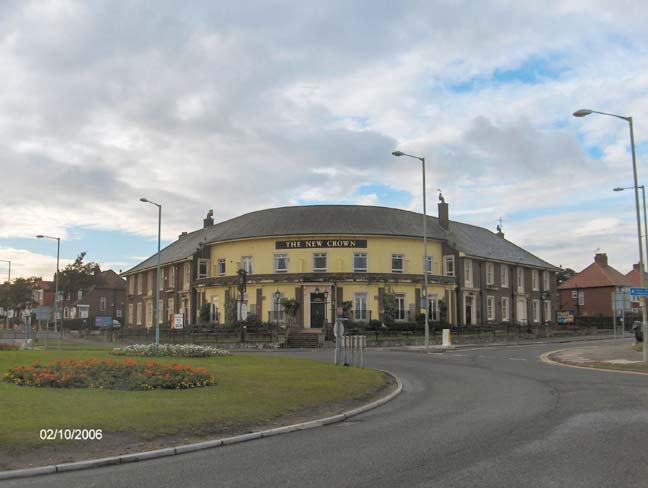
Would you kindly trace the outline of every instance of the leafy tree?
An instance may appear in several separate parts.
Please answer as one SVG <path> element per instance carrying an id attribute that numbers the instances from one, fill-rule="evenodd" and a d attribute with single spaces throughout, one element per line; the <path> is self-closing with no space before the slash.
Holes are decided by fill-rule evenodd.
<path id="1" fill-rule="evenodd" d="M 344 301 L 342 304 L 342 317 L 349 319 L 351 319 L 353 305 L 353 301 Z"/>
<path id="2" fill-rule="evenodd" d="M 391 286 L 387 284 L 384 289 L 382 300 L 383 310 L 384 310 L 383 317 L 383 321 L 387 326 L 391 326 L 397 318 L 398 314 L 398 302 L 395 294 Z"/>
<path id="3" fill-rule="evenodd" d="M 83 263 L 86 253 L 85 251 L 79 254 L 73 263 L 66 266 L 59 274 L 59 290 L 65 293 L 70 293 L 79 290 L 86 290 L 95 283 L 95 270 L 99 269 L 99 265 L 94 262 Z"/>
<path id="4" fill-rule="evenodd" d="M 561 271 L 557 272 L 557 281 L 558 285 L 559 285 L 563 283 L 575 275 L 575 271 L 573 269 L 569 268 L 564 268 L 566 269 L 561 269 Z"/>
<path id="5" fill-rule="evenodd" d="M 224 307 L 225 305 L 225 324 L 234 324 L 237 320 L 237 301 L 235 297 L 232 289 L 230 287 L 230 292 L 226 295 L 225 302 Z"/>
<path id="6" fill-rule="evenodd" d="M 34 290 L 36 278 L 34 277 L 27 278 L 15 278 L 11 284 L 5 283 L 0 287 L 0 307 L 7 309 L 15 309 L 23 305 L 32 303 L 32 290 Z"/>
<path id="7" fill-rule="evenodd" d="M 296 315 L 299 308 L 301 304 L 295 299 L 282 298 L 281 303 L 283 307 L 285 312 L 288 317 L 288 325 L 290 326 L 294 325 Z"/>

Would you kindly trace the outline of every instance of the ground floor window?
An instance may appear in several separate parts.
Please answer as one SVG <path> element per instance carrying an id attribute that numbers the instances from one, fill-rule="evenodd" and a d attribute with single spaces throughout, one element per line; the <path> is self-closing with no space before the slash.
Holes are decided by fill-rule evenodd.
<path id="1" fill-rule="evenodd" d="M 487 320 L 490 321 L 494 321 L 495 319 L 495 297 L 491 296 L 487 296 Z"/>
<path id="2" fill-rule="evenodd" d="M 397 313 L 396 320 L 405 320 L 406 316 L 405 301 L 405 296 L 401 294 L 400 295 L 396 295 L 397 309 Z"/>
<path id="3" fill-rule="evenodd" d="M 280 292 L 278 293 L 274 292 L 276 293 L 272 293 L 272 320 L 276 322 L 285 322 L 285 312 L 283 304 L 282 306 L 282 301 L 285 297 L 285 294 Z"/>
<path id="4" fill-rule="evenodd" d="M 545 300 L 543 304 L 544 306 L 544 321 L 549 323 L 552 319 L 551 312 L 551 301 L 547 300 Z"/>
<path id="5" fill-rule="evenodd" d="M 368 320 L 367 301 L 367 293 L 356 293 L 354 296 L 354 300 L 353 319 L 359 321 L 363 321 Z"/>
<path id="6" fill-rule="evenodd" d="M 153 303 L 149 301 L 148 303 L 147 301 L 146 316 L 146 325 L 149 327 L 153 325 Z"/>
<path id="7" fill-rule="evenodd" d="M 535 322 L 539 322 L 540 320 L 540 304 L 539 300 L 533 300 L 532 306 L 533 308 L 532 313 L 533 311 L 533 321 Z"/>
<path id="8" fill-rule="evenodd" d="M 510 319 L 509 302 L 509 298 L 507 297 L 502 297 L 501 299 L 501 303 L 502 321 L 509 321 Z"/>
<path id="9" fill-rule="evenodd" d="M 430 295 L 428 305 L 429 303 L 429 319 L 433 321 L 437 321 L 440 320 L 440 316 L 438 303 L 438 299 L 437 295 Z"/>
<path id="10" fill-rule="evenodd" d="M 133 324 L 134 322 L 134 316 L 133 311 L 134 307 L 132 303 L 128 305 L 128 322 L 129 324 Z"/>
<path id="11" fill-rule="evenodd" d="M 142 325 L 142 303 L 140 302 L 141 303 L 137 303 L 137 325 Z"/>

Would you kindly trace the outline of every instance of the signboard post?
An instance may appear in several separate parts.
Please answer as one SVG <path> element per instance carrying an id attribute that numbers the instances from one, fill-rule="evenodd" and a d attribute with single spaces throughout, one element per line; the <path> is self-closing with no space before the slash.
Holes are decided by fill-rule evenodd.
<path id="1" fill-rule="evenodd" d="M 343 319 L 337 317 L 334 327 L 333 332 L 336 339 L 335 351 L 334 364 L 337 365 L 339 364 L 341 346 L 341 342 L 344 335 L 344 330 Z"/>

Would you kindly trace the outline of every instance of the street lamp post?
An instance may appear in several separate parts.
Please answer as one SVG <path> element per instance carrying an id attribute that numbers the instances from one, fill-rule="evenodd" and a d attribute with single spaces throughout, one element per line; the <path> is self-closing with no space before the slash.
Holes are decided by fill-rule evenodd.
<path id="1" fill-rule="evenodd" d="M 640 185 L 639 187 L 642 191 L 643 208 L 644 226 L 644 240 L 645 248 L 644 250 L 646 258 L 646 263 L 648 263 L 648 221 L 646 209 L 647 209 L 646 202 L 645 185 Z M 617 187 L 612 190 L 618 192 L 631 189 L 635 187 Z"/>
<path id="2" fill-rule="evenodd" d="M 160 337 L 160 331 L 159 327 L 160 319 L 160 311 L 159 307 L 160 295 L 160 280 L 161 276 L 160 271 L 160 261 L 161 227 L 161 204 L 158 204 L 143 197 L 139 200 L 145 203 L 149 203 L 158 207 L 158 240 L 157 263 L 157 269 L 156 301 L 154 305 L 156 329 L 155 343 L 159 345 Z"/>
<path id="3" fill-rule="evenodd" d="M 428 272 L 427 268 L 429 260 L 428 257 L 427 234 L 426 192 L 426 179 L 425 158 L 404 153 L 400 151 L 395 151 L 391 153 L 397 157 L 405 156 L 413 158 L 421 161 L 422 165 L 423 215 L 423 230 L 424 252 L 423 272 L 424 276 L 424 290 L 423 290 L 425 306 L 425 346 L 426 350 L 429 349 L 429 312 L 428 289 Z"/>
<path id="4" fill-rule="evenodd" d="M 8 263 L 8 281 L 9 287 L 11 284 L 11 261 L 2 259 L 0 261 Z M 8 311 L 9 310 L 5 311 L 5 328 L 9 329 L 8 328 L 9 320 L 8 314 Z"/>
<path id="5" fill-rule="evenodd" d="M 639 192 L 635 146 L 634 140 L 633 121 L 632 117 L 597 111 L 589 109 L 581 109 L 572 114 L 576 117 L 584 117 L 593 113 L 615 117 L 626 121 L 629 125 L 631 148 L 632 156 L 635 197 L 637 229 L 640 265 L 641 284 L 642 288 L 646 286 L 645 269 L 645 263 L 643 253 L 643 248 L 641 236 L 641 223 L 639 199 Z M 642 328 L 644 340 L 644 346 L 643 351 L 644 362 L 648 363 L 648 347 L 645 346 L 648 339 L 648 326 L 646 301 L 644 297 L 641 302 L 642 304 Z"/>
<path id="6" fill-rule="evenodd" d="M 44 238 L 53 239 L 57 241 L 57 259 L 55 281 L 55 294 L 54 315 L 54 319 L 55 333 L 58 330 L 57 325 L 58 321 L 59 285 L 59 273 L 60 251 L 60 237 L 53 237 L 45 235 L 37 235 L 36 237 L 40 239 Z"/>

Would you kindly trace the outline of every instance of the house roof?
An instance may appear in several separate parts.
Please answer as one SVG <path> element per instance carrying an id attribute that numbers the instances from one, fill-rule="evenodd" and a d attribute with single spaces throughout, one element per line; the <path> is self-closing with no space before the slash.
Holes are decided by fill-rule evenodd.
<path id="1" fill-rule="evenodd" d="M 562 284 L 558 286 L 558 289 L 567 289 L 603 287 L 629 287 L 634 286 L 632 280 L 615 269 L 611 265 L 600 263 L 595 261 L 580 272 L 576 274 Z"/>
<path id="2" fill-rule="evenodd" d="M 200 247 L 212 243 L 248 238 L 311 235 L 377 235 L 384 236 L 421 237 L 422 214 L 405 210 L 378 206 L 342 205 L 310 205 L 273 208 L 248 213 L 187 234 L 161 250 L 160 263 L 166 264 L 183 260 L 194 254 Z M 457 249 L 473 256 L 512 262 L 545 268 L 558 269 L 509 241 L 484 228 L 452 221 L 448 232 L 440 226 L 437 217 L 428 216 L 427 225 L 428 238 L 445 241 L 456 245 Z M 156 254 L 124 273 L 125 275 L 154 267 L 158 261 Z"/>
<path id="3" fill-rule="evenodd" d="M 97 276 L 95 286 L 99 288 L 122 289 L 126 289 L 126 281 L 115 272 L 111 269 L 99 273 Z"/>

